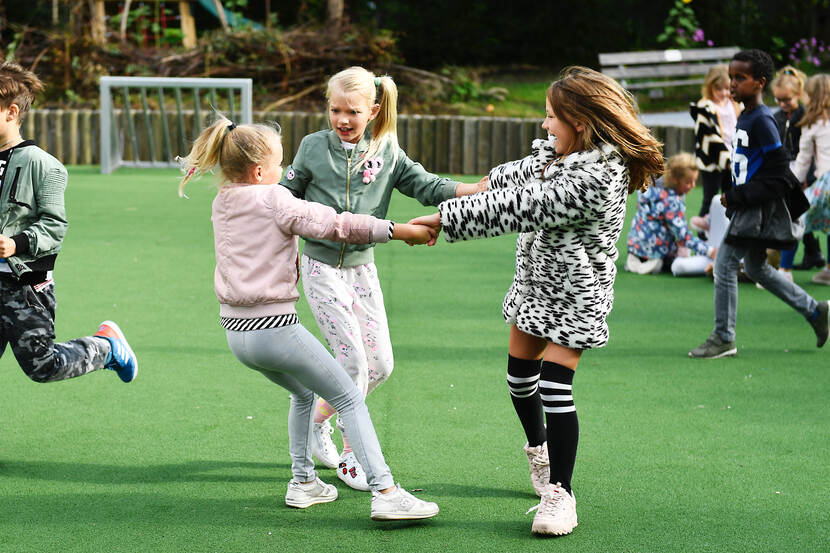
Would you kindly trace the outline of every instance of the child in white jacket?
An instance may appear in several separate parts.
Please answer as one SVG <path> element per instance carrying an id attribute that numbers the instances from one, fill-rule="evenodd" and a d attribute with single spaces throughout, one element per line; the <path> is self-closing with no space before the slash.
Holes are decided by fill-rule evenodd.
<path id="1" fill-rule="evenodd" d="M 423 519 L 435 516 L 439 510 L 436 503 L 421 501 L 396 484 L 382 454 L 363 396 L 350 377 L 322 345 L 300 324 L 296 313 L 298 265 L 298 234 L 351 243 L 385 242 L 393 238 L 419 244 L 434 243 L 437 234 L 429 227 L 395 223 L 370 216 L 336 212 L 330 207 L 294 198 L 288 190 L 278 185 L 281 174 L 282 150 L 279 133 L 266 125 L 236 125 L 222 117 L 201 133 L 187 157 L 181 160 L 185 175 L 180 185 L 180 195 L 189 178 L 219 168 L 223 184 L 212 206 L 216 262 L 215 291 L 220 304 L 220 320 L 232 351 L 240 361 L 290 391 L 289 434 L 292 477 L 284 500 L 289 507 L 303 508 L 337 499 L 337 488 L 319 480 L 311 456 L 311 432 L 315 402 L 318 394 L 336 407 L 343 419 L 354 450 L 366 472 L 372 492 L 371 518 L 377 520 Z"/>

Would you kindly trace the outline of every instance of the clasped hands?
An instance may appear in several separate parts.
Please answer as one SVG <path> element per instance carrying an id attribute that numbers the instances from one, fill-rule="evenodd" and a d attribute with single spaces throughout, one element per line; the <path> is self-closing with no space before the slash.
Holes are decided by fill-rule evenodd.
<path id="1" fill-rule="evenodd" d="M 435 214 L 418 217 L 411 220 L 405 225 L 395 225 L 395 233 L 400 229 L 401 237 L 408 245 L 412 246 L 422 244 L 429 246 L 433 246 L 436 242 L 441 229 L 440 213 L 433 213 Z"/>

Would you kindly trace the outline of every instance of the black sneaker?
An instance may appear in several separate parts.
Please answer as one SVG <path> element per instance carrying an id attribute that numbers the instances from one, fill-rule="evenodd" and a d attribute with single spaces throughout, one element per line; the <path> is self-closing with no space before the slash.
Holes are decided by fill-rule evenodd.
<path id="1" fill-rule="evenodd" d="M 821 348 L 828 339 L 828 334 L 830 334 L 830 301 L 819 302 L 817 309 L 818 311 L 818 316 L 815 320 L 809 321 L 815 332 L 817 339 L 817 347 Z"/>
<path id="2" fill-rule="evenodd" d="M 809 255 L 805 254 L 802 262 L 793 266 L 793 269 L 800 270 L 809 270 L 815 268 L 819 268 L 824 267 L 826 263 L 825 258 L 821 254 L 817 255 Z"/>
<path id="3" fill-rule="evenodd" d="M 690 358 L 710 359 L 714 359 L 726 357 L 731 357 L 737 355 L 737 349 L 734 342 L 724 342 L 714 331 L 703 344 L 692 350 L 688 354 Z"/>

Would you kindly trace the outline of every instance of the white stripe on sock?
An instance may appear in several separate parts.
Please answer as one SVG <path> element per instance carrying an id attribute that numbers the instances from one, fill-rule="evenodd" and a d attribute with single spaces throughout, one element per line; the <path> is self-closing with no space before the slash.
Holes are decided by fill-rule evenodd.
<path id="1" fill-rule="evenodd" d="M 575 412 L 576 410 L 574 404 L 569 406 L 561 407 L 552 407 L 544 406 L 544 411 L 547 413 L 560 413 Z"/>

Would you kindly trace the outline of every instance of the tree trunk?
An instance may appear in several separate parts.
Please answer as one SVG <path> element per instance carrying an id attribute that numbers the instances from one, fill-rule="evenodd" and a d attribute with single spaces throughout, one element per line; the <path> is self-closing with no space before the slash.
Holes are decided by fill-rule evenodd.
<path id="1" fill-rule="evenodd" d="M 226 17 L 224 8 L 220 0 L 213 0 L 213 2 L 217 11 L 218 17 L 225 32 L 230 34 L 230 27 L 228 21 Z"/>
<path id="2" fill-rule="evenodd" d="M 327 0 L 327 21 L 330 23 L 339 24 L 343 17 L 344 9 L 344 0 Z"/>

